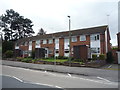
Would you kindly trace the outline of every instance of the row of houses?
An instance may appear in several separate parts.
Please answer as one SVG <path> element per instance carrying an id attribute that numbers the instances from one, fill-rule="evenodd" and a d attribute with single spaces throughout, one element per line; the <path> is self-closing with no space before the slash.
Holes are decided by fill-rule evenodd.
<path id="1" fill-rule="evenodd" d="M 44 57 L 60 56 L 64 56 L 69 57 L 69 54 L 72 57 L 76 58 L 87 59 L 92 57 L 92 54 L 97 54 L 99 56 L 101 54 L 105 54 L 105 56 L 107 52 L 111 50 L 111 46 L 110 42 L 111 38 L 110 39 L 109 29 L 107 25 L 103 26 L 101 26 L 88 28 L 73 30 L 70 31 L 70 36 L 72 37 L 69 37 L 69 31 L 60 32 L 48 34 L 43 35 L 39 35 L 31 37 L 21 39 L 17 41 L 16 40 L 15 46 L 16 56 L 20 56 L 25 57 L 31 56 L 32 51 L 34 51 L 37 58 Z M 70 45 L 68 44 L 70 43 Z M 70 39 L 70 42 L 69 41 Z M 70 51 L 72 52 L 69 52 Z"/>

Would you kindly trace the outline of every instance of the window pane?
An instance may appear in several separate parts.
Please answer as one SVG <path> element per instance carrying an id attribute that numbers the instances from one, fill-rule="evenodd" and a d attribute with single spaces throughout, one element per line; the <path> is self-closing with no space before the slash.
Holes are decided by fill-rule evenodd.
<path id="1" fill-rule="evenodd" d="M 77 37 L 72 37 L 72 42 L 76 42 L 77 41 Z"/>
<path id="2" fill-rule="evenodd" d="M 43 40 L 43 44 L 46 44 L 47 42 L 47 40 Z"/>
<path id="3" fill-rule="evenodd" d="M 53 40 L 51 39 L 49 39 L 49 44 L 52 44 L 53 42 Z"/>
<path id="4" fill-rule="evenodd" d="M 86 36 L 85 35 L 81 35 L 80 37 L 80 41 L 86 41 Z"/>

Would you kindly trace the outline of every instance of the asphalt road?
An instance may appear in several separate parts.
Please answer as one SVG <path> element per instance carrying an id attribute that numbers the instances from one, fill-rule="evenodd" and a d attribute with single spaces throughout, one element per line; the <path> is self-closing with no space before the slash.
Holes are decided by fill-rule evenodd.
<path id="1" fill-rule="evenodd" d="M 35 84 L 28 82 L 22 82 L 24 81 L 17 79 L 19 78 L 8 76 L 6 76 L 0 75 L 1 78 L 2 76 L 2 88 L 52 88 L 52 89 L 55 87 L 51 87 L 46 85 Z M 57 89 L 55 90 L 59 90 L 61 89 Z"/>
<path id="2" fill-rule="evenodd" d="M 33 70 L 16 67 L 6 66 L 3 65 L 2 68 L 2 74 L 5 75 L 12 77 L 14 77 L 18 79 L 19 81 L 32 83 L 33 84 L 38 84 L 52 87 L 61 88 L 118 88 L 118 84 L 117 82 L 113 82 L 108 80 L 105 78 L 100 77 L 98 76 L 99 77 L 85 76 L 76 75 L 66 74 L 56 73 L 44 71 Z"/>

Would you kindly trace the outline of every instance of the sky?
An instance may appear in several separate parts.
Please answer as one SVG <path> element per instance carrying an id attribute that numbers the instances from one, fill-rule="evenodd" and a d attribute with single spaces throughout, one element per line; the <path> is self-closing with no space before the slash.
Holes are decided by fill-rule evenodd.
<path id="1" fill-rule="evenodd" d="M 20 15 L 25 17 L 31 19 L 34 25 L 33 28 L 35 32 L 34 36 L 35 35 L 37 34 L 40 28 L 42 28 L 48 33 L 52 33 L 64 31 L 68 31 L 69 29 L 69 21 L 67 15 L 71 16 L 71 30 L 86 28 L 94 27 L 99 26 L 105 25 L 109 25 L 109 27 L 111 38 L 111 42 L 113 46 L 116 46 L 117 44 L 117 37 L 116 35 L 118 31 L 118 1 L 120 0 L 0 0 L 0 15 L 4 14 L 7 9 L 12 9 L 20 14 Z"/>

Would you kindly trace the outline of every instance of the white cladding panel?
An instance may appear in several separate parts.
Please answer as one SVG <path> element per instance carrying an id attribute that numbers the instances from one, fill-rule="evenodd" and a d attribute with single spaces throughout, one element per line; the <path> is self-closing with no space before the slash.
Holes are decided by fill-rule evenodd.
<path id="1" fill-rule="evenodd" d="M 105 42 L 106 46 L 106 54 L 108 52 L 107 41 L 107 29 L 105 32 L 105 40 L 106 44 Z"/>
<path id="2" fill-rule="evenodd" d="M 120 64 L 120 51 L 116 53 L 118 53 L 118 64 Z"/>
<path id="3" fill-rule="evenodd" d="M 56 53 L 55 56 L 58 57 L 59 55 L 59 53 Z"/>
<path id="4" fill-rule="evenodd" d="M 64 49 L 69 49 L 69 39 L 68 38 L 64 38 Z"/>
<path id="5" fill-rule="evenodd" d="M 29 50 L 32 51 L 32 41 L 29 41 Z"/>
<path id="6" fill-rule="evenodd" d="M 69 57 L 69 53 L 64 53 L 64 56 Z"/>
<path id="7" fill-rule="evenodd" d="M 15 49 L 19 49 L 19 46 L 15 46 Z"/>
<path id="8" fill-rule="evenodd" d="M 41 47 L 40 44 L 40 40 L 38 40 L 37 39 L 35 48 L 40 48 Z"/>
<path id="9" fill-rule="evenodd" d="M 91 48 L 94 47 L 100 47 L 100 40 L 96 40 L 98 41 L 91 41 Z"/>
<path id="10" fill-rule="evenodd" d="M 90 36 L 92 37 L 90 38 L 92 38 L 97 35 L 99 35 L 99 40 L 90 40 L 90 44 L 91 48 L 94 47 L 99 47 L 100 49 L 100 35 L 98 34 L 94 34 Z"/>
<path id="11" fill-rule="evenodd" d="M 59 49 L 59 39 L 55 39 L 55 49 Z"/>

